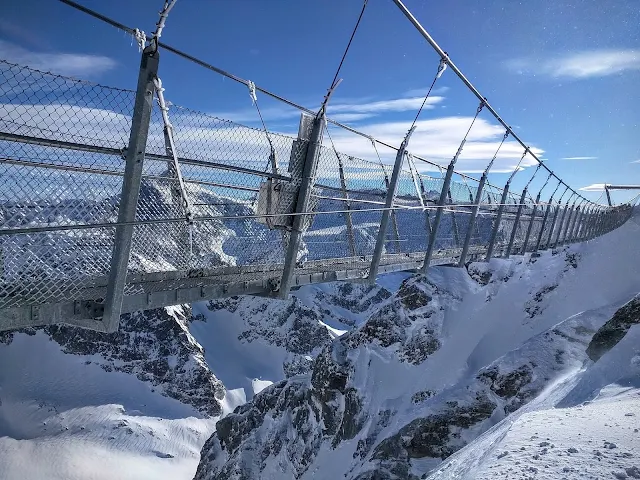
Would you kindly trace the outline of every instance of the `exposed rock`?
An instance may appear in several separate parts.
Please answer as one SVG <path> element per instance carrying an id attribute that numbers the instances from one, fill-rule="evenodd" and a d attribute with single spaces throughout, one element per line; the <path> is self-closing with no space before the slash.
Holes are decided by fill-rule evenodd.
<path id="1" fill-rule="evenodd" d="M 596 361 L 617 344 L 624 337 L 631 326 L 640 323 L 640 297 L 636 297 L 618 310 L 611 319 L 604 324 L 595 334 L 592 339 L 587 348 L 587 354 L 591 360 Z"/>

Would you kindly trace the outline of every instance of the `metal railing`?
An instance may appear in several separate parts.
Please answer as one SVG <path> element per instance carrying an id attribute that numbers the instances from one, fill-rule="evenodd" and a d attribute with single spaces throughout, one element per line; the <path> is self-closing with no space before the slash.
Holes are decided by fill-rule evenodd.
<path id="1" fill-rule="evenodd" d="M 594 238 L 619 226 L 631 215 L 631 205 L 608 208 L 565 196 L 559 188 L 547 201 L 532 198 L 525 190 L 520 196 L 453 170 L 439 178 L 414 170 L 408 150 L 400 152 L 397 175 L 373 153 L 369 160 L 343 154 L 324 142 L 315 117 L 303 117 L 298 138 L 260 130 L 173 105 L 169 110 L 182 186 L 167 143 L 166 126 L 154 99 L 153 77 L 147 58 L 157 53 L 144 51 L 138 93 L 59 76 L 0 61 L 0 329 L 57 322 L 69 323 L 107 331 L 116 330 L 119 313 L 240 293 L 287 295 L 280 284 L 287 267 L 291 272 L 289 287 L 316 282 L 371 277 L 373 261 L 379 272 L 426 268 L 430 265 L 447 263 L 463 265 L 470 260 L 524 253 Z M 288 268 L 286 254 L 295 228 L 301 239 Z M 109 300 L 118 276 L 121 282 L 120 301 Z M 385 211 L 389 214 L 388 228 L 380 234 L 380 224 Z M 187 197 L 193 218 L 186 217 L 183 194 Z M 270 155 L 278 157 L 277 172 L 271 166 Z M 307 197 L 301 211 L 299 201 L 304 190 Z M 396 193 L 388 204 L 391 181 Z M 434 246 L 426 263 L 424 259 L 429 244 Z M 381 238 L 383 246 L 376 255 L 377 240 Z"/>

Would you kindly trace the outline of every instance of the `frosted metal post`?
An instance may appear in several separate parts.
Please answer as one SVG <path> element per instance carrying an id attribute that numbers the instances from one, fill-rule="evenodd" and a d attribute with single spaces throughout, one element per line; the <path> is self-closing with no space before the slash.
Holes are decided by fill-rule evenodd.
<path id="1" fill-rule="evenodd" d="M 487 178 L 487 171 L 486 169 L 481 178 L 477 189 L 476 196 L 470 218 L 468 228 L 466 233 L 462 251 L 461 254 L 458 265 L 462 268 L 465 264 L 468 252 L 472 235 L 473 229 L 475 225 L 484 188 Z"/>
<path id="2" fill-rule="evenodd" d="M 568 190 L 568 185 L 558 200 L 557 206 L 556 206 L 548 236 L 547 241 L 545 245 L 545 249 L 550 248 L 552 243 L 552 238 L 559 213 L 562 207 L 562 199 Z"/>
<path id="3" fill-rule="evenodd" d="M 397 153 L 391 178 L 385 201 L 385 208 L 382 213 L 380 226 L 368 276 L 368 280 L 373 283 L 376 279 L 383 249 L 384 249 L 386 238 L 386 233 L 390 219 L 402 166 L 409 140 L 415 128 L 415 126 L 410 129 L 402 143 Z"/>
<path id="4" fill-rule="evenodd" d="M 104 308 L 103 320 L 106 332 L 117 332 L 121 312 L 134 227 L 131 223 L 135 220 L 145 152 L 155 89 L 154 82 L 158 71 L 159 55 L 156 48 L 149 46 L 142 53 L 129 141 L 126 153 L 124 172 L 118 216 L 118 224 L 116 228 Z"/>
<path id="5" fill-rule="evenodd" d="M 576 227 L 578 226 L 581 216 L 582 210 L 582 201 L 580 201 L 576 208 L 573 220 L 567 235 L 565 236 L 564 243 L 566 244 L 575 242 Z"/>
<path id="6" fill-rule="evenodd" d="M 421 271 L 426 275 L 431 259 L 435 245 L 439 226 L 442 218 L 443 208 L 447 198 L 457 156 L 457 154 L 448 166 L 438 203 L 435 217 L 432 226 L 432 228 L 423 265 Z"/>
<path id="7" fill-rule="evenodd" d="M 572 222 L 575 216 L 576 209 L 577 199 L 576 199 L 568 211 L 568 215 L 566 221 L 564 225 L 564 232 L 560 231 L 561 235 L 558 238 L 556 242 L 556 246 L 561 246 L 565 244 L 570 231 L 572 226 Z"/>
<path id="8" fill-rule="evenodd" d="M 497 214 L 490 238 L 487 252 L 485 260 L 488 261 L 491 259 L 494 250 L 498 232 L 505 205 L 508 195 L 510 185 L 510 181 L 508 181 L 504 188 L 498 208 Z"/>
<path id="9" fill-rule="evenodd" d="M 566 202 L 561 215 L 560 222 L 559 222 L 557 235 L 552 247 L 553 249 L 557 248 L 560 238 L 565 227 L 565 224 L 564 224 L 567 213 L 569 209 L 569 203 L 572 197 L 573 197 L 573 193 Z"/>
<path id="10" fill-rule="evenodd" d="M 315 178 L 314 178 L 321 150 L 322 139 L 326 121 L 323 108 L 314 118 L 302 169 L 302 176 L 297 198 L 294 217 L 285 259 L 278 296 L 282 299 L 286 299 L 291 288 L 302 234 L 306 230 L 308 221 L 305 214 L 309 211 L 312 189 Z"/>
<path id="11" fill-rule="evenodd" d="M 451 211 L 452 226 L 453 236 L 455 247 L 456 248 L 457 248 L 460 242 L 459 241 L 459 232 L 458 228 L 455 213 L 453 208 Z M 451 191 L 449 188 L 447 196 L 450 205 L 454 203 L 452 198 Z"/>
<path id="12" fill-rule="evenodd" d="M 526 201 L 527 187 L 525 187 L 521 195 L 515 219 L 507 249 L 504 256 L 505 258 L 509 258 L 515 239 L 517 232 L 519 224 L 520 217 L 524 206 L 524 202 Z"/>
<path id="13" fill-rule="evenodd" d="M 528 242 L 532 231 L 541 195 L 542 190 L 541 189 L 536 197 L 531 215 L 530 220 L 525 237 L 524 243 L 521 250 L 522 255 L 526 254 Z"/>

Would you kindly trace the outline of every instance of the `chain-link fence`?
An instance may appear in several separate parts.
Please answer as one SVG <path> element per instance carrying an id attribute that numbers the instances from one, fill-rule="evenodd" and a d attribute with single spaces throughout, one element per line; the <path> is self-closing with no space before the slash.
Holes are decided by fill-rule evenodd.
<path id="1" fill-rule="evenodd" d="M 57 76 L 0 60 L 0 309 L 104 299 L 110 272 L 135 92 Z M 269 281 L 277 291 L 310 148 L 307 135 L 296 138 L 252 128 L 175 105 L 170 107 L 178 165 L 186 186 L 181 189 L 158 105 L 152 111 L 128 265 L 125 296 L 207 286 Z M 488 183 L 481 189 L 477 180 L 458 172 L 445 193 L 445 175 L 429 175 L 402 159 L 389 225 L 384 235 L 380 265 L 421 268 L 431 236 L 435 244 L 434 263 L 454 263 L 483 258 L 494 241 L 494 255 L 516 254 L 589 238 L 617 227 L 629 217 L 629 207 L 580 211 L 566 201 L 536 204 L 529 195 L 520 206 L 520 195 L 511 193 L 502 202 L 503 190 Z M 310 201 L 296 258 L 295 275 L 348 271 L 352 277 L 367 277 L 378 239 L 381 220 L 389 194 L 393 165 L 382 162 L 373 150 L 369 160 L 340 153 L 325 136 L 310 183 Z M 185 215 L 185 195 L 194 214 L 192 223 Z M 436 230 L 433 221 L 439 208 L 443 214 Z"/>

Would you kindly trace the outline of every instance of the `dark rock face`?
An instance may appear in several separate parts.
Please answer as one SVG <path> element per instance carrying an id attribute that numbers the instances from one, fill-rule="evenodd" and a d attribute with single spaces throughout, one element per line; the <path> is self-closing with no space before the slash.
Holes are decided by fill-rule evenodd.
<path id="1" fill-rule="evenodd" d="M 362 414 L 362 400 L 355 389 L 347 385 L 353 369 L 348 362 L 336 360 L 334 349 L 328 346 L 315 359 L 311 376 L 302 376 L 289 379 L 269 387 L 255 396 L 253 402 L 237 408 L 234 413 L 217 422 L 216 431 L 203 448 L 201 461 L 195 476 L 195 480 L 214 479 L 257 479 L 266 465 L 267 459 L 284 456 L 291 467 L 293 476 L 298 479 L 311 465 L 324 439 L 329 439 L 334 449 L 342 441 L 354 438 L 361 429 L 366 419 Z M 253 460 L 243 453 L 251 450 Z"/>
<path id="2" fill-rule="evenodd" d="M 190 307 L 172 307 L 173 314 L 169 314 L 169 309 L 156 309 L 122 315 L 119 331 L 109 334 L 63 325 L 48 326 L 41 329 L 60 345 L 64 353 L 82 356 L 92 356 L 87 361 L 97 364 L 106 371 L 122 372 L 134 375 L 139 379 L 151 383 L 159 393 L 193 406 L 204 415 L 217 416 L 222 412 L 218 401 L 224 398 L 224 387 L 208 368 L 205 362 L 202 348 L 189 333 L 187 325 L 191 315 Z M 4 337 L 6 342 L 10 342 L 13 335 Z"/>
<path id="3" fill-rule="evenodd" d="M 323 309 L 324 313 L 329 315 L 332 313 L 325 307 L 330 306 L 339 307 L 354 313 L 360 314 L 368 311 L 391 297 L 391 293 L 387 290 L 379 286 L 375 285 L 358 284 L 346 282 L 336 285 L 335 293 L 319 291 L 316 295 L 315 301 L 318 307 Z M 347 325 L 354 326 L 354 322 L 347 318 L 340 318 Z"/>
<path id="4" fill-rule="evenodd" d="M 604 324 L 595 334 L 592 339 L 587 348 L 587 354 L 591 360 L 596 361 L 617 344 L 624 337 L 631 326 L 640 323 L 640 297 L 636 297 L 618 310 L 611 319 Z"/>
<path id="5" fill-rule="evenodd" d="M 246 296 L 248 297 L 234 297 L 210 301 L 206 307 L 211 311 L 225 310 L 239 316 L 244 328 L 238 337 L 241 342 L 248 342 L 261 341 L 279 347 L 289 352 L 287 358 L 283 363 L 283 370 L 287 377 L 309 373 L 312 365 L 312 357 L 332 341 L 332 337 L 327 329 L 320 323 L 324 316 L 318 309 L 308 307 L 299 299 L 295 297 L 285 301 Z M 206 321 L 206 317 L 201 320 Z"/>
<path id="6" fill-rule="evenodd" d="M 491 417 L 497 405 L 489 399 L 485 393 L 478 392 L 474 398 L 466 404 L 461 405 L 457 402 L 448 402 L 442 410 L 422 418 L 418 418 L 400 429 L 398 433 L 382 441 L 376 448 L 373 454 L 373 459 L 394 463 L 400 461 L 406 462 L 407 459 L 428 457 L 445 459 L 453 453 L 464 446 L 466 442 L 460 438 L 461 431 L 469 428 Z"/>
<path id="7" fill-rule="evenodd" d="M 540 290 L 536 292 L 532 299 L 526 302 L 524 310 L 529 316 L 529 318 L 533 318 L 538 315 L 542 313 L 544 309 L 542 303 L 546 296 L 557 288 L 559 284 L 553 284 L 541 288 Z"/>

